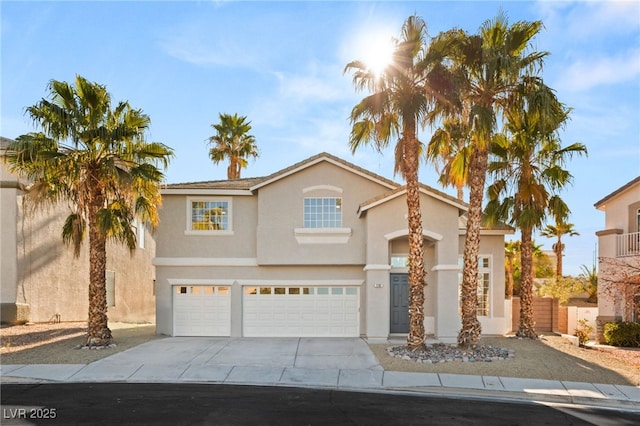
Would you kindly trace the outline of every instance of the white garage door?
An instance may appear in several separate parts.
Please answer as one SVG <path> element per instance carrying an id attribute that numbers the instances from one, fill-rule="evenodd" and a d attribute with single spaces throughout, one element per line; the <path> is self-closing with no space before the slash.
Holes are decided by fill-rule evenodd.
<path id="1" fill-rule="evenodd" d="M 230 286 L 206 286 L 202 285 L 196 286 L 186 285 L 188 286 L 175 286 L 173 302 L 174 324 L 174 336 L 230 336 L 230 305 Z"/>
<path id="2" fill-rule="evenodd" d="M 258 286 L 246 286 L 243 292 L 243 335 L 247 337 L 357 337 L 359 333 L 358 320 L 359 300 L 357 287 L 337 286 L 326 287 Z"/>

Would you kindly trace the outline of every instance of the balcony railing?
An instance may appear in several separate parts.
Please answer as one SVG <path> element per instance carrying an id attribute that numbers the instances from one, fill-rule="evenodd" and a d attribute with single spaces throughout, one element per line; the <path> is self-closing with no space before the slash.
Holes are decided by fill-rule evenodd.
<path id="1" fill-rule="evenodd" d="M 631 233 L 621 234 L 617 236 L 616 247 L 616 257 L 635 256 L 640 256 L 640 232 Z"/>

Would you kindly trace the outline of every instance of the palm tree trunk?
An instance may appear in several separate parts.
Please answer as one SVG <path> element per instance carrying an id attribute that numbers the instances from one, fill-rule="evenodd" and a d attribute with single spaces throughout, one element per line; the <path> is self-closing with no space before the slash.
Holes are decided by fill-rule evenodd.
<path id="1" fill-rule="evenodd" d="M 406 143 L 404 155 L 405 167 L 405 177 L 407 184 L 407 192 L 409 259 L 409 323 L 408 346 L 410 350 L 425 349 L 424 306 L 425 301 L 424 290 L 426 274 L 424 264 L 423 229 L 421 216 L 419 183 L 418 179 L 419 151 L 418 141 L 415 137 L 415 129 L 410 129 L 405 129 L 405 135 L 409 138 Z"/>
<path id="2" fill-rule="evenodd" d="M 532 238 L 532 228 L 522 229 L 521 230 L 521 267 L 520 314 L 520 321 L 519 328 L 516 334 L 519 337 L 537 339 L 537 334 L 535 330 L 535 323 L 533 315 L 533 261 Z"/>
<path id="3" fill-rule="evenodd" d="M 470 195 L 464 254 L 463 279 L 461 287 L 461 301 L 462 327 L 458 336 L 458 345 L 463 348 L 475 345 L 479 342 L 481 331 L 481 325 L 477 318 L 478 261 L 480 241 L 480 231 L 482 223 L 482 205 L 488 159 L 488 151 L 484 149 L 475 149 L 471 159 L 469 174 L 469 189 Z"/>
<path id="4" fill-rule="evenodd" d="M 561 236 L 558 236 L 558 238 L 556 250 L 556 275 L 558 279 L 562 277 L 563 275 L 563 263 L 562 261 L 563 247 L 561 239 Z"/>
<path id="5" fill-rule="evenodd" d="M 234 179 L 235 167 L 233 162 L 233 158 L 231 156 L 230 161 L 230 163 L 227 170 L 227 178 L 230 179 Z"/>
<path id="6" fill-rule="evenodd" d="M 513 265 L 513 261 L 511 258 L 507 260 L 506 270 L 507 276 L 507 282 L 506 295 L 510 300 L 513 296 L 514 284 L 513 272 L 514 268 Z"/>
<path id="7" fill-rule="evenodd" d="M 110 344 L 112 340 L 112 335 L 108 325 L 106 293 L 106 238 L 104 234 L 99 231 L 97 223 L 98 212 L 103 206 L 103 201 L 102 196 L 98 195 L 93 197 L 91 205 L 89 208 L 89 253 L 90 271 L 88 325 L 87 346 L 105 346 Z"/>

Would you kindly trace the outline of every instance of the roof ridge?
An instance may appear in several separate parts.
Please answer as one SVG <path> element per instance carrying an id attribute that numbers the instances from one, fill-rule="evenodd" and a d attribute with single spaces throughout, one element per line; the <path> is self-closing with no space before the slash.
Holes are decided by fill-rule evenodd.
<path id="1" fill-rule="evenodd" d="M 204 184 L 208 184 L 220 182 L 238 182 L 252 180 L 261 180 L 266 177 L 262 176 L 260 177 L 251 177 L 232 179 L 217 179 L 202 181 L 195 181 L 183 182 L 169 183 L 165 184 L 166 186 L 177 185 L 181 185 Z"/>
<path id="2" fill-rule="evenodd" d="M 321 159 L 324 157 L 341 164 L 345 167 L 368 176 L 373 179 L 383 183 L 391 188 L 396 188 L 400 186 L 400 184 L 357 165 L 334 155 L 327 152 L 322 152 L 307 158 L 287 167 L 273 173 L 265 177 L 262 181 L 257 184 L 258 187 L 265 185 L 275 180 L 278 180 L 279 176 L 284 177 L 291 173 L 295 173 L 298 169 L 302 169 L 306 164 L 312 164 L 316 161 Z"/>
<path id="3" fill-rule="evenodd" d="M 615 190 L 604 197 L 600 200 L 593 204 L 598 210 L 600 206 L 613 197 L 625 191 L 635 184 L 640 182 L 640 175 Z"/>

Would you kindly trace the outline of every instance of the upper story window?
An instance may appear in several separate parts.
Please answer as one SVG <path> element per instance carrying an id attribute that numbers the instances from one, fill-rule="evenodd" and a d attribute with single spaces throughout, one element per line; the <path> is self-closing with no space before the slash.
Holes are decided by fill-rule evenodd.
<path id="1" fill-rule="evenodd" d="M 342 198 L 322 197 L 316 198 L 304 198 L 304 228 L 342 228 Z"/>
<path id="2" fill-rule="evenodd" d="M 217 198 L 203 199 L 189 198 L 187 202 L 188 208 L 188 214 L 187 233 L 196 234 L 208 233 L 215 234 L 232 234 L 231 205 L 231 200 L 227 198 Z"/>

